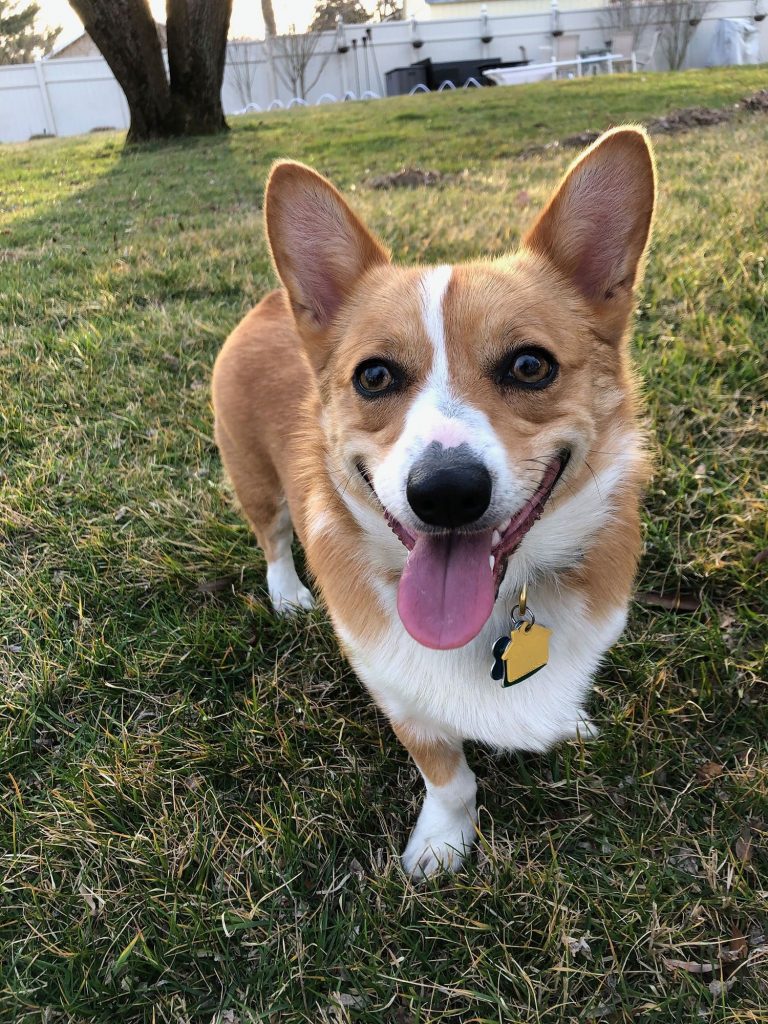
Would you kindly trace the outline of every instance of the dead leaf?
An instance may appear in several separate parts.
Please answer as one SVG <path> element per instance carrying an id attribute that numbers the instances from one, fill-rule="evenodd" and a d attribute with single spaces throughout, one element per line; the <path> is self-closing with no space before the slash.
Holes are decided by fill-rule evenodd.
<path id="1" fill-rule="evenodd" d="M 700 861 L 697 853 L 693 849 L 686 847 L 680 847 L 668 856 L 668 863 L 672 866 L 684 872 L 693 876 L 698 877 L 700 873 Z"/>
<path id="2" fill-rule="evenodd" d="M 87 906 L 92 917 L 99 917 L 105 906 L 105 902 L 101 897 L 94 893 L 85 886 L 81 884 L 79 890 Z"/>
<path id="3" fill-rule="evenodd" d="M 668 610 L 686 613 L 698 611 L 701 606 L 701 600 L 697 594 L 689 593 L 679 593 L 675 595 L 665 595 L 655 591 L 640 592 L 637 596 L 638 602 L 646 606 L 660 607 Z"/>
<path id="4" fill-rule="evenodd" d="M 757 565 L 763 564 L 764 562 L 768 561 L 768 549 L 764 549 L 755 556 L 754 560 L 754 564 Z"/>
<path id="5" fill-rule="evenodd" d="M 710 992 L 715 996 L 720 996 L 724 991 L 728 991 L 734 986 L 736 979 L 735 975 L 725 980 L 717 979 L 713 979 L 708 986 Z"/>
<path id="6" fill-rule="evenodd" d="M 356 994 L 348 993 L 335 992 L 331 994 L 332 1001 L 339 1007 L 343 1008 L 347 1007 L 353 1009 L 360 1009 L 364 1007 L 366 1002 L 362 996 Z"/>
<path id="7" fill-rule="evenodd" d="M 359 879 L 365 878 L 365 870 L 357 859 L 353 858 L 350 862 L 349 867 L 349 873 Z"/>
<path id="8" fill-rule="evenodd" d="M 725 769 L 723 765 L 713 761 L 709 761 L 700 766 L 697 771 L 697 777 L 704 782 L 709 782 L 721 777 Z"/>
<path id="9" fill-rule="evenodd" d="M 670 970 L 682 970 L 692 974 L 713 973 L 717 966 L 711 963 L 662 958 L 665 967 Z"/>
<path id="10" fill-rule="evenodd" d="M 563 940 L 572 956 L 583 955 L 587 960 L 592 958 L 591 949 L 587 940 L 588 934 L 577 938 L 565 935 Z"/>
<path id="11" fill-rule="evenodd" d="M 211 1024 L 240 1024 L 240 1017 L 236 1015 L 234 1009 L 227 1009 L 216 1015 L 215 1014 Z"/>
<path id="12" fill-rule="evenodd" d="M 749 949 L 749 945 L 747 939 L 738 926 L 733 925 L 731 931 L 731 939 L 729 943 L 729 948 L 735 959 L 743 959 L 748 955 Z"/>
<path id="13" fill-rule="evenodd" d="M 734 844 L 734 853 L 738 860 L 745 864 L 751 863 L 753 849 L 752 836 L 752 832 L 749 825 L 745 824 Z"/>
<path id="14" fill-rule="evenodd" d="M 240 578 L 239 574 L 233 574 L 212 580 L 199 582 L 196 589 L 199 593 L 206 594 L 213 594 L 222 592 L 231 588 Z"/>

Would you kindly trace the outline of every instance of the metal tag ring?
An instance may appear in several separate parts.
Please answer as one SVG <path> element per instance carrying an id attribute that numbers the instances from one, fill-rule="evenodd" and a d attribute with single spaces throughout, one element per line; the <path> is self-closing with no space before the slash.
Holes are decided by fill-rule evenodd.
<path id="1" fill-rule="evenodd" d="M 535 616 L 531 609 L 521 610 L 519 605 L 514 608 L 512 613 L 513 623 L 513 630 L 516 630 L 525 624 L 527 633 L 530 629 L 536 622 Z"/>

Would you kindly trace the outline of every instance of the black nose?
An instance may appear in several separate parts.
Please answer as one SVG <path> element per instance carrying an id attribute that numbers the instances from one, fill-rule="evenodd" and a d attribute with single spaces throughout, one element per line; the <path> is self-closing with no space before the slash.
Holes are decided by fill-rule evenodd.
<path id="1" fill-rule="evenodd" d="M 483 463 L 473 456 L 466 445 L 446 449 L 437 443 L 432 443 L 410 471 L 407 483 L 407 499 L 412 509 L 421 520 L 429 525 L 447 528 L 454 528 L 467 525 L 479 519 L 489 506 L 492 490 L 491 476 Z"/>

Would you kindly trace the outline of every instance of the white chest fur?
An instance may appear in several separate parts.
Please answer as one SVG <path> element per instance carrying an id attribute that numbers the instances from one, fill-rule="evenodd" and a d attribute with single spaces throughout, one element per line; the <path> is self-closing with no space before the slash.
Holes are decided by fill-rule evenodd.
<path id="1" fill-rule="evenodd" d="M 368 646 L 339 629 L 353 667 L 384 711 L 396 721 L 407 720 L 429 732 L 435 731 L 482 742 L 501 749 L 545 750 L 560 740 L 593 731 L 582 709 L 600 659 L 623 631 L 627 609 L 618 610 L 598 623 L 588 618 L 580 594 L 558 590 L 553 585 L 537 587 L 530 598 L 539 621 L 552 629 L 549 664 L 527 680 L 506 688 L 490 677 L 493 642 L 511 627 L 511 603 L 499 599 L 493 616 L 476 639 L 458 651 L 436 651 L 425 648 L 412 639 L 404 629 L 395 610 L 395 587 L 382 589 L 381 596 L 388 604 L 388 627 L 385 636 Z"/>
<path id="2" fill-rule="evenodd" d="M 509 564 L 491 620 L 474 640 L 459 650 L 437 651 L 422 647 L 405 630 L 396 611 L 396 585 L 383 583 L 382 569 L 403 569 L 405 550 L 388 528 L 382 529 L 380 513 L 349 498 L 345 499 L 368 537 L 366 558 L 387 625 L 385 637 L 368 646 L 336 620 L 337 629 L 353 667 L 384 711 L 394 720 L 403 720 L 504 749 L 544 750 L 561 740 L 592 729 L 582 710 L 594 675 L 602 657 L 623 632 L 627 609 L 621 606 L 597 621 L 589 614 L 582 595 L 561 585 L 563 571 L 577 563 L 596 533 L 613 515 L 622 478 L 642 456 L 638 435 L 630 433 L 611 441 L 616 458 L 580 490 L 562 499 L 532 528 Z M 493 641 L 510 630 L 513 610 L 522 582 L 530 580 L 529 601 L 538 621 L 551 629 L 549 665 L 525 681 L 506 688 L 490 677 Z"/>

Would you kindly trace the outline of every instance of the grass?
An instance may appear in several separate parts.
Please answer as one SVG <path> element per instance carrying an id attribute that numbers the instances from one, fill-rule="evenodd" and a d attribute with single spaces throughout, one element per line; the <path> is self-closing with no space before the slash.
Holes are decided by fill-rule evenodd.
<path id="1" fill-rule="evenodd" d="M 565 152 L 519 160 L 524 147 L 582 130 L 661 114 L 676 106 L 729 104 L 767 82 L 766 68 L 609 78 L 243 118 L 228 137 L 123 153 L 118 135 L 36 143 L 0 149 L 0 533 L 0 857 L 0 1020 L 12 1022 L 433 1022 L 768 1022 L 765 651 L 766 447 L 766 278 L 768 118 L 760 113 L 678 137 L 657 139 L 662 206 L 634 333 L 659 460 L 645 509 L 647 543 L 639 589 L 701 592 L 701 609 L 685 616 L 636 603 L 627 632 L 598 676 L 592 710 L 603 732 L 589 745 L 567 744 L 545 756 L 496 757 L 478 747 L 469 752 L 481 782 L 481 855 L 461 874 L 415 888 L 402 876 L 397 861 L 422 792 L 416 773 L 342 659 L 321 614 L 282 625 L 268 611 L 260 557 L 224 486 L 212 437 L 208 384 L 213 358 L 228 332 L 271 283 L 258 210 L 265 171 L 275 156 L 298 156 L 334 176 L 403 261 L 464 258 L 513 245 L 569 159 Z M 365 185 L 371 174 L 423 164 L 456 175 L 437 189 L 381 193 Z M 715 967 L 696 974 L 673 962 Z"/>

